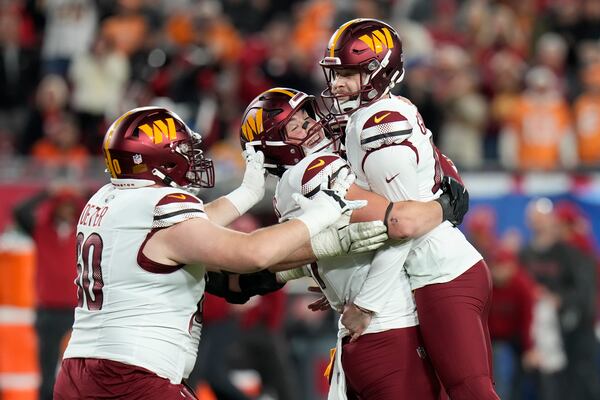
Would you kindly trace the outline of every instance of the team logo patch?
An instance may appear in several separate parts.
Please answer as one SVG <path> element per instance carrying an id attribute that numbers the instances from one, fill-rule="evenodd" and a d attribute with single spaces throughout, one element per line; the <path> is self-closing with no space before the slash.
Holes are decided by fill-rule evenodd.
<path id="1" fill-rule="evenodd" d="M 241 127 L 243 137 L 249 141 L 253 141 L 255 137 L 263 133 L 263 109 L 259 108 L 251 115 L 249 114 L 246 118 Z"/>
<path id="2" fill-rule="evenodd" d="M 302 184 L 306 183 L 321 172 L 326 166 L 334 161 L 339 159 L 339 156 L 328 155 L 326 156 L 322 156 L 317 158 L 310 163 L 306 169 L 302 179 Z"/>
<path id="3" fill-rule="evenodd" d="M 339 170 L 347 165 L 345 161 L 338 156 L 334 155 L 323 155 L 311 161 L 306 168 L 302 177 L 301 184 L 301 193 L 309 198 L 318 192 L 323 182 L 329 184 L 331 180 L 335 178 Z"/>
<path id="4" fill-rule="evenodd" d="M 406 121 L 407 119 L 402 115 L 399 112 L 386 110 L 387 111 L 382 111 L 378 112 L 366 121 L 363 130 L 380 124 L 389 124 L 387 123 Z"/>
<path id="5" fill-rule="evenodd" d="M 412 127 L 407 118 L 397 111 L 387 110 L 383 110 L 376 113 L 367 119 L 364 124 L 361 133 L 361 146 L 363 149 L 370 150 L 381 147 L 383 145 L 388 145 L 401 142 L 412 133 Z"/>
<path id="6" fill-rule="evenodd" d="M 132 158 L 135 165 L 140 164 L 143 162 L 141 154 L 134 154 Z"/>
<path id="7" fill-rule="evenodd" d="M 171 141 L 176 140 L 176 129 L 174 119 L 169 117 L 164 120 L 157 120 L 153 121 L 151 125 L 146 124 L 139 126 L 139 129 L 152 140 L 154 144 L 158 144 L 162 143 L 164 139 Z"/>
<path id="8" fill-rule="evenodd" d="M 390 31 L 385 27 L 380 30 L 373 30 L 370 36 L 366 34 L 358 38 L 363 41 L 369 48 L 377 54 L 381 52 L 385 49 L 393 49 L 394 45 Z"/>
<path id="9" fill-rule="evenodd" d="M 315 164 L 307 168 L 307 170 L 310 170 L 315 169 L 321 167 L 325 165 L 325 160 L 321 158 L 319 158 L 316 163 L 312 163 Z"/>

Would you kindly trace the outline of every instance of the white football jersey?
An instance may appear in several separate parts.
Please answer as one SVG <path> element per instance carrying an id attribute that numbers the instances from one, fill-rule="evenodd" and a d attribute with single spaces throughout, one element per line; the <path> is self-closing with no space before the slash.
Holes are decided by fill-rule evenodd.
<path id="1" fill-rule="evenodd" d="M 335 178 L 342 168 L 348 168 L 347 163 L 337 155 L 325 153 L 318 153 L 309 155 L 284 173 L 276 188 L 274 200 L 274 208 L 281 222 L 299 215 L 301 211 L 292 197 L 292 193 L 300 193 L 308 197 L 317 193 L 323 182 L 328 183 Z M 374 252 L 344 256 L 321 260 L 310 266 L 311 275 L 320 287 L 335 311 L 342 312 L 344 303 L 353 302 L 361 291 L 369 273 Z M 365 333 L 371 333 L 417 325 L 416 308 L 405 271 L 401 264 L 395 264 L 392 259 L 389 264 L 395 266 L 387 272 L 384 279 L 388 285 L 376 289 L 375 293 L 365 294 L 378 298 L 377 305 L 372 308 L 376 313 Z M 346 329 L 340 324 L 340 330 Z"/>
<path id="2" fill-rule="evenodd" d="M 351 116 L 346 129 L 346 149 L 348 161 L 357 178 L 356 184 L 395 202 L 405 200 L 429 201 L 438 198 L 442 193 L 440 186 L 443 174 L 437 154 L 431 141 L 431 132 L 426 128 L 416 107 L 405 98 L 392 96 L 357 111 Z M 460 275 L 483 257 L 478 252 L 467 240 L 459 229 L 446 221 L 422 237 L 410 241 L 411 248 L 405 263 L 413 290 L 429 284 L 448 282 Z"/>
<path id="3" fill-rule="evenodd" d="M 72 334 L 64 358 L 95 358 L 108 359 L 145 368 L 177 384 L 189 375 L 195 363 L 202 322 L 202 306 L 205 284 L 203 267 L 181 265 L 170 267 L 161 266 L 145 257 L 142 252 L 143 245 L 158 230 L 192 218 L 207 218 L 202 201 L 185 191 L 172 188 L 145 187 L 132 189 L 119 189 L 109 183 L 93 195 L 82 212 L 78 225 L 78 276 L 75 283 L 78 287 L 78 302 Z"/>

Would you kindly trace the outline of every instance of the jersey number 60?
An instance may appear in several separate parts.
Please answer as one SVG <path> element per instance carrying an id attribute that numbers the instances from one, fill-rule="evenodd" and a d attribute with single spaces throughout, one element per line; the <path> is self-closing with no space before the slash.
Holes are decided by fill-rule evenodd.
<path id="1" fill-rule="evenodd" d="M 84 241 L 84 235 L 80 231 L 77 235 L 77 265 L 78 275 L 75 281 L 78 287 L 77 293 L 78 301 L 78 307 L 83 307 L 85 297 L 88 310 L 92 311 L 101 310 L 103 302 L 103 294 L 102 289 L 104 284 L 103 282 L 101 266 L 103 243 L 102 239 L 97 233 L 93 233 Z M 93 286 L 90 289 L 90 266 L 92 271 Z"/>

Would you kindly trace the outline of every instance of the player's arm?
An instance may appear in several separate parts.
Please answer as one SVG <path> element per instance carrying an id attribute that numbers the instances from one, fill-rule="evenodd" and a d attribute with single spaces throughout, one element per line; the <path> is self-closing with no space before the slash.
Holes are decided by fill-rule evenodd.
<path id="1" fill-rule="evenodd" d="M 233 204 L 225 195 L 216 199 L 209 203 L 205 203 L 205 210 L 210 220 L 214 223 L 220 226 L 226 226 L 231 223 L 241 215 L 239 211 Z"/>
<path id="2" fill-rule="evenodd" d="M 251 147 L 243 153 L 246 161 L 246 167 L 242 183 L 241 185 L 230 193 L 215 200 L 205 205 L 205 210 L 211 221 L 216 224 L 222 226 L 227 226 L 241 215 L 245 213 L 263 198 L 265 190 L 265 180 L 264 157 L 262 152 L 255 152 Z"/>
<path id="3" fill-rule="evenodd" d="M 389 238 L 396 239 L 412 238 L 421 236 L 438 226 L 443 220 L 443 214 L 441 204 L 435 201 L 423 202 L 409 200 L 405 201 L 391 202 L 382 196 L 372 192 L 362 189 L 354 184 L 349 190 L 347 196 L 350 199 L 363 199 L 368 200 L 368 205 L 362 209 L 356 211 L 352 216 L 351 221 L 354 222 L 379 220 L 387 222 Z"/>
<path id="4" fill-rule="evenodd" d="M 267 294 L 281 289 L 285 283 L 278 280 L 276 274 L 267 270 L 263 270 L 258 272 L 246 274 L 234 274 L 212 271 L 207 272 L 206 277 L 206 285 L 205 290 L 209 293 L 225 299 L 230 303 L 235 304 L 245 304 L 252 296 Z"/>
<path id="5" fill-rule="evenodd" d="M 266 228 L 260 229 L 249 234 L 235 231 L 219 226 L 208 219 L 194 218 L 175 225 L 157 232 L 149 241 L 144 251 L 146 256 L 155 261 L 165 264 L 203 264 L 209 268 L 241 273 L 258 271 L 282 261 L 289 254 L 308 241 L 310 237 L 310 231 L 306 224 L 298 219 L 294 219 L 285 223 Z"/>
<path id="6" fill-rule="evenodd" d="M 222 227 L 205 218 L 192 218 L 157 231 L 149 238 L 143 250 L 143 254 L 154 262 L 166 265 L 189 264 L 201 264 L 213 269 L 219 269 L 242 273 L 258 271 L 283 261 L 292 253 L 297 250 L 311 238 L 338 220 L 343 213 L 363 205 L 365 202 L 346 202 L 342 197 L 354 179 L 350 176 L 340 182 L 334 190 L 322 190 L 310 200 L 300 195 L 293 196 L 304 213 L 297 217 L 278 225 L 257 230 L 248 234 L 235 231 Z"/>

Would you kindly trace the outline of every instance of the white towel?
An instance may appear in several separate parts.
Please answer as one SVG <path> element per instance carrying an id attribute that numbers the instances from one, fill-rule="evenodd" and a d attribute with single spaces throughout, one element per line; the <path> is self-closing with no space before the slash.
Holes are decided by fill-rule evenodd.
<path id="1" fill-rule="evenodd" d="M 328 394 L 328 400 L 347 400 L 346 387 L 346 381 L 341 359 L 342 349 L 342 338 L 348 335 L 348 332 L 344 329 L 340 329 L 338 333 L 338 338 L 336 344 L 336 348 L 333 365 L 331 381 Z"/>

